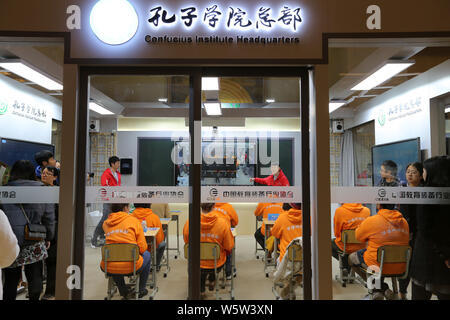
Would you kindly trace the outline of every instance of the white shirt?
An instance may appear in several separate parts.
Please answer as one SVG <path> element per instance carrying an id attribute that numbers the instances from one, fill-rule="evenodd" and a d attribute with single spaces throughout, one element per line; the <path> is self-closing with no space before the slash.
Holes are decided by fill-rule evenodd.
<path id="1" fill-rule="evenodd" d="M 7 217 L 1 209 L 0 211 L 0 246 L 1 250 L 0 259 L 0 300 L 4 299 L 3 298 L 1 268 L 5 268 L 10 266 L 14 262 L 18 255 L 20 251 L 18 244 L 17 239 L 10 225 L 9 221 Z"/>

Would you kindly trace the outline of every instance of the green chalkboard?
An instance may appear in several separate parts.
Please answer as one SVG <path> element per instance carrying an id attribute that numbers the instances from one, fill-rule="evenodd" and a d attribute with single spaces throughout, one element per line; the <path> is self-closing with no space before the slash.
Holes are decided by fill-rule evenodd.
<path id="1" fill-rule="evenodd" d="M 289 181 L 290 185 L 294 185 L 294 161 L 293 163 L 294 155 L 294 138 L 279 138 L 279 158 L 280 166 L 285 175 Z M 258 166 L 259 168 L 257 177 L 264 178 L 268 175 L 261 175 L 261 169 L 265 167 L 270 167 L 270 164 L 263 165 L 259 161 L 259 150 L 258 153 Z M 271 156 L 271 143 L 270 138 L 267 143 L 267 148 L 268 156 Z M 262 140 L 258 140 L 258 148 L 260 148 L 260 144 L 266 141 Z"/>
<path id="2" fill-rule="evenodd" d="M 138 138 L 138 186 L 151 186 L 155 185 L 162 186 L 173 186 L 175 181 L 174 176 L 174 165 L 171 158 L 171 154 L 174 144 L 174 143 L 171 139 L 157 138 Z"/>

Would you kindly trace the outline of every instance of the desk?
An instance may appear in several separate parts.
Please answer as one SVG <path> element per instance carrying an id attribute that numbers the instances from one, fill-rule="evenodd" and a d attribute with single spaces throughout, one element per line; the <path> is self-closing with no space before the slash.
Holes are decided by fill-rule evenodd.
<path id="1" fill-rule="evenodd" d="M 166 243 L 166 263 L 162 265 L 164 265 L 166 269 L 166 270 L 164 274 L 164 277 L 167 277 L 167 273 L 170 271 L 169 262 L 169 244 L 168 229 L 168 225 L 171 220 L 171 218 L 160 218 L 164 234 L 164 236 Z"/>
<path id="2" fill-rule="evenodd" d="M 153 244 L 151 252 L 152 258 L 152 280 L 147 282 L 152 290 L 154 291 L 150 294 L 150 298 L 152 301 L 155 295 L 158 290 L 156 275 L 156 234 L 158 233 L 159 229 L 160 228 L 148 228 L 144 235 L 148 244 L 151 240 Z"/>
<path id="3" fill-rule="evenodd" d="M 172 221 L 176 221 L 177 229 L 176 235 L 177 237 L 177 243 L 176 248 L 169 248 L 168 241 L 167 244 L 168 250 L 176 250 L 176 253 L 174 257 L 176 260 L 179 255 L 180 255 L 179 244 L 179 214 L 182 212 L 178 210 L 176 211 L 170 211 L 168 212 L 172 215 L 171 216 Z"/>
<path id="4" fill-rule="evenodd" d="M 276 267 L 277 255 L 278 255 L 277 251 L 278 243 L 278 239 L 274 237 L 274 248 L 273 246 L 274 257 L 271 263 L 268 262 L 268 252 L 267 248 L 265 251 L 264 258 L 264 271 L 266 275 L 266 277 L 269 277 L 269 273 L 267 271 L 267 267 L 272 266 Z M 275 224 L 276 220 L 273 220 L 263 219 L 263 223 L 265 224 L 265 233 L 264 238 L 265 244 L 270 235 L 270 231 L 274 224 Z"/>

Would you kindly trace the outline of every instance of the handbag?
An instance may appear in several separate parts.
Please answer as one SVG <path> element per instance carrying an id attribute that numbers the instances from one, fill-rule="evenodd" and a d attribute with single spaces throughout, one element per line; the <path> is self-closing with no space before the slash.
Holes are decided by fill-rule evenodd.
<path id="1" fill-rule="evenodd" d="M 25 212 L 25 211 L 22 205 L 20 205 L 22 213 L 23 213 L 27 221 L 27 223 L 25 227 L 24 239 L 30 241 L 40 241 L 45 240 L 47 235 L 47 231 L 45 226 L 40 224 L 32 224 L 29 219 Z"/>

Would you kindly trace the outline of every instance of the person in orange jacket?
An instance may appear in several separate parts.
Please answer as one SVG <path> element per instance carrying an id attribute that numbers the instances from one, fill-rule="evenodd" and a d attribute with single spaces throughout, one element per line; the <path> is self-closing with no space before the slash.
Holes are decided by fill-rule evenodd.
<path id="1" fill-rule="evenodd" d="M 215 203 L 214 210 L 221 213 L 223 217 L 227 218 L 230 222 L 231 227 L 233 227 L 233 228 L 237 226 L 239 221 L 238 216 L 235 210 L 231 204 L 229 203 Z"/>
<path id="2" fill-rule="evenodd" d="M 395 204 L 377 204 L 378 213 L 365 219 L 358 227 L 355 232 L 356 239 L 361 242 L 367 242 L 367 248 L 356 251 L 349 255 L 349 262 L 352 268 L 366 281 L 366 273 L 361 270 L 362 266 L 365 270 L 368 267 L 381 267 L 377 260 L 377 251 L 379 247 L 387 245 L 398 245 L 407 246 L 409 243 L 409 227 L 407 222 L 399 211 L 395 209 Z M 401 274 L 405 272 L 406 267 L 406 263 L 385 263 L 383 266 L 383 274 Z M 381 292 L 375 292 L 385 296 L 388 300 L 392 298 L 392 292 L 387 284 L 383 282 Z"/>
<path id="3" fill-rule="evenodd" d="M 146 221 L 147 228 L 160 228 L 156 236 L 156 270 L 159 271 L 160 269 L 160 264 L 166 247 L 166 243 L 164 238 L 164 234 L 161 222 L 159 216 L 154 213 L 151 208 L 151 204 L 135 203 L 135 209 L 131 215 L 136 218 L 141 222 Z M 151 252 L 150 246 L 147 250 Z"/>
<path id="4" fill-rule="evenodd" d="M 271 230 L 271 234 L 276 238 L 279 239 L 279 246 L 280 254 L 278 262 L 282 261 L 288 245 L 294 239 L 302 236 L 302 216 L 301 203 L 291 203 L 290 206 L 291 208 L 284 214 L 280 214 L 274 225 Z"/>
<path id="5" fill-rule="evenodd" d="M 200 242 L 207 242 L 218 243 L 220 247 L 220 258 L 217 262 L 217 267 L 219 270 L 224 266 L 226 259 L 226 255 L 231 252 L 234 245 L 234 239 L 228 221 L 220 216 L 217 212 L 214 212 L 214 203 L 202 203 L 201 208 L 202 212 L 201 217 L 201 237 Z M 207 275 L 210 282 L 209 287 L 211 291 L 214 288 L 215 276 L 213 271 L 214 267 L 214 261 L 206 260 L 201 260 L 200 264 L 201 272 L 201 293 L 204 294 L 205 290 L 206 279 Z M 187 221 L 183 229 L 183 234 L 185 243 L 189 243 L 189 221 Z"/>
<path id="6" fill-rule="evenodd" d="M 239 222 L 238 216 L 235 210 L 231 204 L 229 203 L 215 203 L 214 210 L 216 212 L 229 221 L 231 227 L 235 228 L 238 224 L 238 220 Z M 231 280 L 232 266 L 232 258 L 230 253 L 227 257 L 225 267 L 225 271 L 227 280 Z M 236 268 L 234 271 L 234 276 L 236 276 Z"/>
<path id="7" fill-rule="evenodd" d="M 148 294 L 148 291 L 145 287 L 149 275 L 151 263 L 151 256 L 147 249 L 147 244 L 142 226 L 140 221 L 129 214 L 129 204 L 123 203 L 111 205 L 112 212 L 103 224 L 106 240 L 106 244 L 117 244 L 121 243 L 134 244 L 138 245 L 139 249 L 140 255 L 135 267 L 140 276 L 139 285 L 139 299 Z M 125 285 L 124 274 L 129 274 L 133 272 L 133 265 L 129 262 L 108 262 L 107 269 L 109 274 L 114 274 L 113 278 L 118 288 L 121 295 L 126 299 L 130 293 Z M 102 260 L 100 266 L 103 272 L 106 264 Z"/>
<path id="8" fill-rule="evenodd" d="M 267 219 L 269 214 L 280 214 L 284 212 L 283 209 L 283 203 L 259 203 L 254 213 L 255 216 L 258 217 L 262 216 L 263 219 Z M 265 249 L 265 241 L 264 237 L 265 231 L 265 224 L 263 223 L 261 227 L 262 228 L 257 229 L 254 235 L 255 238 L 259 245 L 264 249 Z"/>
<path id="9" fill-rule="evenodd" d="M 355 230 L 364 220 L 370 216 L 370 209 L 358 203 L 343 203 L 340 207 L 336 209 L 334 217 L 334 229 L 335 239 L 332 239 L 332 256 L 339 261 L 338 251 L 343 251 L 344 247 L 343 241 L 341 237 L 343 230 Z M 343 266 L 347 273 L 349 273 L 348 255 L 358 250 L 364 249 L 366 247 L 365 242 L 361 244 L 346 244 L 346 256 L 343 260 Z"/>

